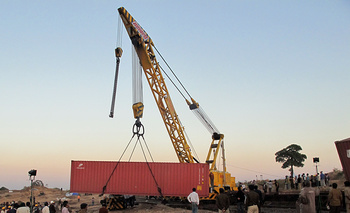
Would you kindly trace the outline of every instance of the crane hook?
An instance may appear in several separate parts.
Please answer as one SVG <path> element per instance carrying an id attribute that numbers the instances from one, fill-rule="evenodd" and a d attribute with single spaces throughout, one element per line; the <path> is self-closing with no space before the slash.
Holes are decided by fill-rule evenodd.
<path id="1" fill-rule="evenodd" d="M 138 119 L 135 121 L 135 125 L 134 123 L 132 130 L 133 128 L 133 132 L 134 136 L 136 133 L 139 139 L 140 135 L 142 138 L 144 134 L 145 129 L 144 131 L 144 127 L 141 122 L 140 119 Z"/>

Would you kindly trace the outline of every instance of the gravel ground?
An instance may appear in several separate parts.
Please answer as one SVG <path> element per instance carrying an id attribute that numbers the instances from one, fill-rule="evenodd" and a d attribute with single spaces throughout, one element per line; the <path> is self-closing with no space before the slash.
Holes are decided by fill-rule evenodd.
<path id="1" fill-rule="evenodd" d="M 138 197 L 137 199 L 138 205 L 136 205 L 132 208 L 128 207 L 128 209 L 116 211 L 112 212 L 119 213 L 141 213 L 145 212 L 160 213 L 168 212 L 171 213 L 192 213 L 188 205 L 188 209 L 186 209 L 182 205 L 174 206 L 165 205 L 161 204 L 159 200 L 147 200 L 143 197 Z M 84 202 L 89 204 L 88 209 L 88 213 L 96 213 L 101 206 L 99 203 L 100 198 L 96 195 L 82 195 L 79 203 L 76 197 L 72 197 L 66 198 L 69 202 L 69 204 L 72 208 L 74 213 L 78 212 L 80 208 L 80 204 Z M 65 192 L 58 189 L 50 189 L 43 187 L 35 191 L 36 200 L 41 203 L 45 201 L 57 201 L 57 199 L 65 196 Z M 30 194 L 30 189 L 24 190 L 18 190 L 11 192 L 4 192 L 0 193 L 0 202 L 9 201 L 27 201 Z M 280 208 L 274 208 L 262 207 L 262 213 L 294 213 L 297 211 L 294 209 Z M 211 213 L 216 212 L 214 204 L 213 210 L 207 210 L 199 209 L 198 213 Z M 234 205 L 230 206 L 230 213 L 236 213 L 236 207 L 237 206 Z M 95 196 L 95 204 L 93 207 L 91 204 L 91 198 Z M 45 195 L 37 195 L 40 191 Z M 326 213 L 326 211 L 322 211 L 322 213 Z M 57 212 L 60 213 L 60 211 Z"/>

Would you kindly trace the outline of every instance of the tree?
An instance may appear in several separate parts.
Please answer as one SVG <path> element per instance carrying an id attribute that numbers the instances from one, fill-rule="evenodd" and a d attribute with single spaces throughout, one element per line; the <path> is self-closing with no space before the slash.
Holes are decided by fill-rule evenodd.
<path id="1" fill-rule="evenodd" d="M 292 144 L 287 147 L 275 153 L 275 158 L 276 162 L 283 163 L 281 167 L 282 168 L 284 169 L 290 167 L 289 171 L 291 172 L 291 176 L 294 177 L 294 167 L 302 167 L 304 166 L 303 162 L 307 159 L 307 156 L 299 152 L 302 150 L 301 146 L 300 146 L 296 144 Z"/>

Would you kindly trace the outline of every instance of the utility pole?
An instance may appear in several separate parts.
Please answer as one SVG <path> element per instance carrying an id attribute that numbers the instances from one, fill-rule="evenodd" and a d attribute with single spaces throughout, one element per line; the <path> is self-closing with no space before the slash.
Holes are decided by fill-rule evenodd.
<path id="1" fill-rule="evenodd" d="M 35 179 L 35 175 L 36 177 L 37 170 L 31 169 L 33 170 L 31 170 L 28 172 L 29 178 L 31 182 L 31 189 L 30 204 L 30 213 L 33 213 L 33 182 Z"/>
<path id="2" fill-rule="evenodd" d="M 321 182 L 317 180 L 320 179 L 318 172 L 318 169 L 319 157 L 315 157 L 314 156 L 313 161 L 316 165 L 316 187 L 317 187 L 321 186 L 319 185 L 320 183 L 318 182 Z M 320 213 L 321 211 L 321 197 L 319 194 L 318 198 L 318 202 L 317 207 L 316 209 L 317 213 Z"/>

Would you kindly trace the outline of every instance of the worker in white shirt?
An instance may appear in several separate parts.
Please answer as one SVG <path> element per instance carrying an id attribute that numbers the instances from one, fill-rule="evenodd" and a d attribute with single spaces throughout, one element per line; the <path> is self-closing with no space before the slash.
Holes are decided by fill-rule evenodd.
<path id="1" fill-rule="evenodd" d="M 192 213 L 196 213 L 198 212 L 199 198 L 199 197 L 196 191 L 196 188 L 193 188 L 191 193 L 189 194 L 187 198 L 188 200 L 191 204 L 192 209 Z"/>

